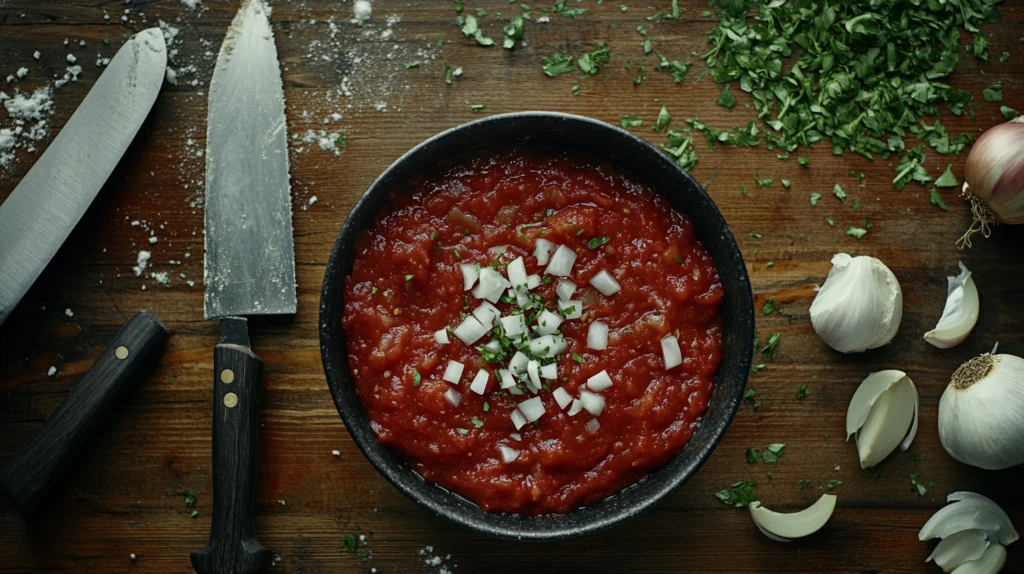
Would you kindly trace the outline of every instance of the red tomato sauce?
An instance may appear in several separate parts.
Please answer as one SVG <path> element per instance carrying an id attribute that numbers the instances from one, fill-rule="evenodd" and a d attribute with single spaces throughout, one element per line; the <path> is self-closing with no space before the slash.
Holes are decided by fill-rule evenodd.
<path id="1" fill-rule="evenodd" d="M 357 244 L 353 269 L 346 281 L 343 323 L 355 385 L 380 442 L 403 454 L 420 475 L 472 501 L 485 510 L 528 514 L 563 513 L 608 497 L 669 460 L 693 435 L 707 406 L 723 345 L 718 311 L 724 294 L 714 262 L 695 236 L 692 224 L 637 178 L 591 156 L 521 147 L 461 157 L 392 191 L 388 205 Z M 552 391 L 561 385 L 575 398 L 591 376 L 606 369 L 614 385 L 601 392 L 606 406 L 596 418 L 585 410 L 570 418 L 547 389 L 518 396 L 500 390 L 494 372 L 508 365 L 487 363 L 474 345 L 467 345 L 449 333 L 450 343 L 443 346 L 434 340 L 435 330 L 456 327 L 480 302 L 464 289 L 459 263 L 504 264 L 522 255 L 528 273 L 544 274 L 533 253 L 539 236 L 579 253 L 569 278 L 579 286 L 574 298 L 584 300 L 583 318 L 563 321 L 561 331 L 569 345 L 557 361 L 559 379 L 545 382 Z M 547 412 L 517 432 L 510 416 L 520 402 L 539 395 Z M 607 350 L 597 351 L 587 348 L 588 323 L 599 319 L 610 326 Z M 671 333 L 678 338 L 683 363 L 666 371 L 660 341 Z M 589 284 L 591 277 L 607 269 L 621 285 L 621 292 L 606 297 Z M 453 386 L 441 378 L 450 359 L 466 364 L 460 381 Z M 470 391 L 470 382 L 480 368 L 492 373 L 484 396 Z M 558 278 L 531 291 L 553 303 Z M 506 464 L 498 452 L 500 444 L 519 451 L 519 458 Z M 461 402 L 454 407 L 443 398 L 450 386 L 461 392 Z M 606 244 L 590 249 L 587 242 L 598 237 L 610 238 Z M 511 306 L 501 301 L 495 305 L 506 315 Z"/>

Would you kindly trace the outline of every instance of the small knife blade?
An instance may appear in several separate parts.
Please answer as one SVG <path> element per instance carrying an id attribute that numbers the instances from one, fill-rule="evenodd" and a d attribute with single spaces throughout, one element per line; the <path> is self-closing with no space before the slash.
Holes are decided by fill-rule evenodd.
<path id="1" fill-rule="evenodd" d="M 260 0 L 245 0 L 227 33 L 218 58 L 209 89 L 206 165 L 205 246 L 204 278 L 205 282 L 204 315 L 209 318 L 237 315 L 290 314 L 296 313 L 296 287 L 284 96 L 276 48 L 266 9 Z"/>
<path id="2" fill-rule="evenodd" d="M 0 325 L 4 322 L 64 242 L 102 187 L 130 144 L 152 108 L 164 80 L 166 64 L 166 46 L 161 32 L 157 27 L 138 32 L 121 47 L 67 123 L 0 208 Z"/>

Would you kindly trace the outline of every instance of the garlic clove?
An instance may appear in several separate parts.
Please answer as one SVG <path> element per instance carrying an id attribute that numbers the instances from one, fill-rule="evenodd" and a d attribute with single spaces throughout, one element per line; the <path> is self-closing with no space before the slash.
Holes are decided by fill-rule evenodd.
<path id="1" fill-rule="evenodd" d="M 1002 569 L 1006 562 L 1006 551 L 1003 546 L 996 544 L 991 544 L 978 559 L 964 563 L 955 569 L 951 574 L 996 574 Z"/>
<path id="2" fill-rule="evenodd" d="M 920 403 L 919 394 L 913 382 L 908 377 L 908 380 L 914 392 L 914 406 L 913 417 L 910 429 L 905 437 L 899 446 L 900 450 L 904 451 L 908 450 L 914 439 L 918 430 Z"/>
<path id="3" fill-rule="evenodd" d="M 933 561 L 945 572 L 950 572 L 964 563 L 980 558 L 990 544 L 984 533 L 975 529 L 968 529 L 953 534 L 941 540 L 926 560 L 926 562 Z"/>
<path id="4" fill-rule="evenodd" d="M 880 396 L 873 406 L 864 424 L 857 433 L 856 442 L 861 468 L 870 468 L 883 460 L 896 449 L 908 434 L 912 424 L 916 392 L 909 378 L 903 378 Z"/>
<path id="5" fill-rule="evenodd" d="M 980 307 L 977 289 L 971 273 L 961 262 L 959 266 L 961 271 L 956 277 L 947 277 L 948 287 L 946 303 L 942 314 L 935 328 L 924 335 L 924 340 L 937 348 L 946 349 L 951 348 L 961 343 L 972 331 L 977 321 Z"/>
<path id="6" fill-rule="evenodd" d="M 926 541 L 935 538 L 947 538 L 959 532 L 972 529 L 979 530 L 992 540 L 1004 545 L 1017 541 L 1019 536 L 1008 516 L 995 502 L 985 496 L 970 492 L 961 491 L 952 493 L 947 498 L 948 504 L 939 510 L 927 521 L 918 534 L 919 540 Z"/>
<path id="7" fill-rule="evenodd" d="M 891 341 L 898 330 L 902 317 L 902 294 L 899 283 L 894 274 L 878 259 L 866 256 L 852 257 L 844 253 L 838 253 L 831 259 L 833 266 L 811 305 L 810 316 L 814 331 L 833 349 L 845 353 L 859 352 L 883 346 Z"/>
<path id="8" fill-rule="evenodd" d="M 846 419 L 847 441 L 864 423 L 873 405 L 882 394 L 907 375 L 905 372 L 897 370 L 885 370 L 869 374 L 857 389 L 849 405 Z"/>
<path id="9" fill-rule="evenodd" d="M 940 398 L 938 413 L 938 428 L 940 441 L 946 451 L 958 461 L 985 469 L 996 470 L 1024 464 L 1024 359 L 1013 355 L 987 353 L 963 363 L 953 374 L 950 383 Z"/>
<path id="10" fill-rule="evenodd" d="M 803 510 L 795 513 L 778 513 L 762 507 L 760 501 L 754 501 L 749 504 L 750 513 L 755 524 L 763 533 L 774 540 L 787 542 L 793 539 L 805 537 L 819 530 L 827 523 L 834 511 L 837 497 L 831 494 L 823 494 L 814 504 Z"/>

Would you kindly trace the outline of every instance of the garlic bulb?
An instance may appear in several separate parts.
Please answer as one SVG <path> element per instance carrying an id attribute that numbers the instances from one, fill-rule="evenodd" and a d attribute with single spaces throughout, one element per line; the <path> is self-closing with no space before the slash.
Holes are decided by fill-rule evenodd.
<path id="1" fill-rule="evenodd" d="M 972 331 L 977 321 L 979 313 L 979 303 L 978 292 L 971 273 L 962 263 L 958 263 L 961 271 L 956 277 L 947 277 L 948 285 L 947 300 L 942 314 L 935 328 L 924 335 L 924 340 L 936 347 L 943 349 L 951 348 L 962 342 Z"/>
<path id="2" fill-rule="evenodd" d="M 962 574 L 997 573 L 1005 563 L 1006 553 L 1004 546 L 1014 542 L 1020 538 L 1008 516 L 995 502 L 979 494 L 961 491 L 952 493 L 947 498 L 949 504 L 938 511 L 928 520 L 919 532 L 919 540 L 926 541 L 935 538 L 942 539 L 925 562 L 933 561 L 945 571 Z"/>
<path id="3" fill-rule="evenodd" d="M 987 353 L 963 363 L 954 373 L 939 402 L 938 427 L 940 441 L 947 452 L 958 461 L 989 470 L 1003 469 L 1024 463 L 1024 359 L 1013 355 Z"/>
<path id="4" fill-rule="evenodd" d="M 849 405 L 846 420 L 847 440 L 855 433 L 859 460 L 861 468 L 869 468 L 881 462 L 898 447 L 903 451 L 907 450 L 915 437 L 918 425 L 919 397 L 915 386 L 906 373 L 898 370 L 886 370 L 870 374 L 857 389 Z"/>
<path id="5" fill-rule="evenodd" d="M 759 530 L 771 539 L 782 542 L 788 542 L 792 539 L 805 537 L 817 531 L 827 523 L 834 511 L 837 497 L 831 494 L 824 494 L 813 505 L 799 512 L 786 514 L 775 512 L 761 506 L 759 501 L 750 502 L 749 507 L 752 518 Z"/>
<path id="6" fill-rule="evenodd" d="M 957 243 L 958 248 L 971 247 L 971 235 L 980 232 L 986 239 L 990 234 L 992 225 L 997 223 L 1024 224 L 1024 186 L 1021 181 L 1024 170 L 1024 115 L 1008 122 L 994 126 L 979 137 L 969 152 L 965 168 L 965 183 L 962 195 L 971 202 L 973 217 L 972 225 Z"/>
<path id="7" fill-rule="evenodd" d="M 833 266 L 825 282 L 819 290 L 810 308 L 810 318 L 815 331 L 831 348 L 844 353 L 859 352 L 883 346 L 891 341 L 899 328 L 902 316 L 902 294 L 899 283 L 893 273 L 878 259 L 866 256 L 852 257 L 844 253 L 838 253 L 832 259 Z"/>

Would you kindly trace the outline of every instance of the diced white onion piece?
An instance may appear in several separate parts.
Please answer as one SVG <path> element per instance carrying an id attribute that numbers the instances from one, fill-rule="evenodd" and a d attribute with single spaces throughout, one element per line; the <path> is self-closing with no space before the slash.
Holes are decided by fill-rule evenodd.
<path id="1" fill-rule="evenodd" d="M 540 388 L 541 384 L 539 376 L 539 365 L 538 361 L 534 360 L 529 360 L 527 366 L 527 371 L 529 378 L 530 382 L 532 383 L 534 388 Z"/>
<path id="2" fill-rule="evenodd" d="M 516 430 L 520 430 L 528 422 L 524 415 L 517 409 L 511 413 L 511 418 L 515 426 Z"/>
<path id="3" fill-rule="evenodd" d="M 500 388 L 505 389 L 516 386 L 516 383 L 514 377 L 511 372 L 507 369 L 499 369 L 497 376 L 500 383 Z"/>
<path id="4" fill-rule="evenodd" d="M 537 325 L 535 329 L 540 335 L 551 335 L 558 332 L 558 329 L 563 320 L 560 316 L 546 309 L 541 312 L 537 319 Z"/>
<path id="5" fill-rule="evenodd" d="M 575 292 L 577 288 L 576 284 L 570 280 L 566 279 L 560 279 L 556 288 L 556 292 L 557 296 L 560 301 L 566 301 L 570 299 Z"/>
<path id="6" fill-rule="evenodd" d="M 541 275 L 537 274 L 532 274 L 527 277 L 527 289 L 531 290 L 539 286 L 543 281 Z"/>
<path id="7" fill-rule="evenodd" d="M 492 351 L 497 351 L 501 349 L 501 344 L 497 339 L 492 339 L 484 345 L 485 349 Z"/>
<path id="8" fill-rule="evenodd" d="M 508 264 L 507 269 L 508 279 L 513 289 L 517 291 L 526 291 L 528 288 L 528 281 L 525 267 L 525 263 L 522 257 L 519 257 Z"/>
<path id="9" fill-rule="evenodd" d="M 434 340 L 438 343 L 443 345 L 445 344 L 449 344 L 450 342 L 446 328 L 438 330 L 434 334 Z"/>
<path id="10" fill-rule="evenodd" d="M 589 392 L 585 390 L 581 390 L 580 401 L 582 405 L 582 408 L 595 417 L 601 414 L 605 406 L 605 400 L 602 396 Z"/>
<path id="11" fill-rule="evenodd" d="M 521 352 L 517 351 L 510 361 L 509 364 L 509 369 L 513 374 L 518 375 L 524 373 L 526 370 L 529 359 L 526 355 Z"/>
<path id="12" fill-rule="evenodd" d="M 493 326 L 495 322 L 500 316 L 500 311 L 490 303 L 484 300 L 472 313 L 482 325 L 489 328 Z"/>
<path id="13" fill-rule="evenodd" d="M 548 240 L 539 237 L 536 241 L 536 245 L 534 255 L 537 259 L 539 265 L 547 265 L 549 261 L 551 252 L 555 249 L 555 244 Z"/>
<path id="14" fill-rule="evenodd" d="M 480 269 L 479 284 L 472 290 L 472 294 L 479 299 L 485 299 L 493 303 L 497 302 L 507 287 L 506 281 L 499 272 L 490 267 L 484 267 Z"/>
<path id="15" fill-rule="evenodd" d="M 598 392 L 610 388 L 613 384 L 612 380 L 605 369 L 601 371 L 587 380 L 587 387 L 593 391 Z"/>
<path id="16" fill-rule="evenodd" d="M 596 350 L 603 350 L 607 349 L 609 328 L 606 323 L 599 321 L 594 321 L 588 328 L 587 347 Z"/>
<path id="17" fill-rule="evenodd" d="M 534 422 L 544 415 L 546 411 L 541 397 L 534 397 L 523 402 L 518 405 L 518 410 L 522 412 L 523 415 L 528 422 Z"/>
<path id="18" fill-rule="evenodd" d="M 471 345 L 485 335 L 491 328 L 484 325 L 474 316 L 468 316 L 453 332 L 461 341 L 467 345 Z"/>
<path id="19" fill-rule="evenodd" d="M 545 358 L 553 357 L 560 352 L 558 349 L 560 343 L 564 346 L 564 338 L 560 337 L 557 340 L 555 335 L 544 335 L 534 339 L 529 342 L 529 347 L 530 353 L 538 357 Z"/>
<path id="20" fill-rule="evenodd" d="M 561 301 L 561 299 L 558 303 L 559 310 L 565 318 L 567 320 L 578 319 L 582 316 L 583 306 L 582 300 L 575 300 Z"/>
<path id="21" fill-rule="evenodd" d="M 503 445 L 499 445 L 499 449 L 503 463 L 507 464 L 512 462 L 516 460 L 520 455 L 520 451 L 511 448 Z"/>
<path id="22" fill-rule="evenodd" d="M 574 399 L 569 394 L 563 387 L 559 387 L 553 391 L 552 395 L 561 409 L 565 409 L 565 407 L 572 403 Z"/>
<path id="23" fill-rule="evenodd" d="M 772 539 L 785 542 L 797 538 L 801 538 L 812 534 L 822 528 L 832 515 L 836 502 L 836 496 L 832 494 L 823 494 L 814 504 L 799 512 L 786 514 L 775 512 L 761 506 L 759 500 L 749 503 L 749 509 L 754 522 L 761 531 Z"/>
<path id="24" fill-rule="evenodd" d="M 443 376 L 443 380 L 450 383 L 457 384 L 461 378 L 464 368 L 464 364 L 456 361 L 449 361 Z"/>
<path id="25" fill-rule="evenodd" d="M 500 318 L 501 325 L 504 331 L 506 336 L 511 338 L 523 334 L 527 328 L 525 318 L 523 314 L 518 314 Z"/>
<path id="26" fill-rule="evenodd" d="M 572 267 L 578 255 L 570 248 L 560 244 L 554 253 L 546 267 L 545 273 L 560 277 L 568 277 L 571 273 Z"/>
<path id="27" fill-rule="evenodd" d="M 462 396 L 458 391 L 453 388 L 448 388 L 444 394 L 445 399 L 451 406 L 456 407 L 460 404 Z"/>
<path id="28" fill-rule="evenodd" d="M 463 263 L 459 265 L 464 281 L 464 290 L 471 290 L 480 276 L 480 269 L 477 264 Z"/>
<path id="29" fill-rule="evenodd" d="M 509 393 L 513 395 L 517 395 L 517 396 L 525 394 L 524 391 L 517 386 L 514 386 L 507 389 Z"/>
<path id="30" fill-rule="evenodd" d="M 552 380 L 557 378 L 557 365 L 554 363 L 552 363 L 547 365 L 541 366 L 539 370 L 541 378 Z"/>
<path id="31" fill-rule="evenodd" d="M 568 344 L 564 336 L 560 334 L 551 335 L 554 346 L 552 350 L 552 356 L 560 354 L 567 349 Z"/>
<path id="32" fill-rule="evenodd" d="M 607 270 L 602 270 L 591 279 L 590 283 L 603 294 L 607 296 L 613 295 L 621 290 L 621 287 L 614 277 Z"/>
<path id="33" fill-rule="evenodd" d="M 480 369 L 470 384 L 470 390 L 479 395 L 483 395 L 485 393 L 489 380 L 489 374 L 486 370 Z"/>
<path id="34" fill-rule="evenodd" d="M 665 369 L 668 370 L 682 364 L 682 355 L 676 336 L 669 335 L 660 340 L 665 364 Z"/>
<path id="35" fill-rule="evenodd" d="M 516 291 L 512 291 L 513 294 L 516 300 L 516 304 L 523 309 L 531 309 L 534 305 L 534 301 L 524 292 Z"/>
<path id="36" fill-rule="evenodd" d="M 518 442 L 522 442 L 522 436 L 518 433 L 510 433 L 509 437 Z"/>
<path id="37" fill-rule="evenodd" d="M 572 405 L 567 413 L 570 417 L 574 416 L 583 410 L 583 402 L 579 399 L 573 399 Z"/>

